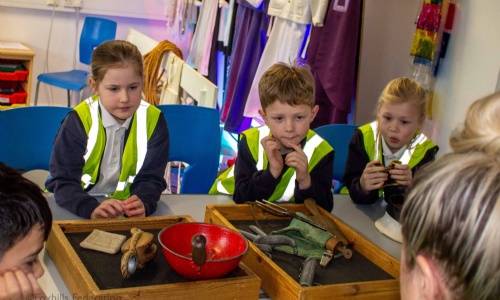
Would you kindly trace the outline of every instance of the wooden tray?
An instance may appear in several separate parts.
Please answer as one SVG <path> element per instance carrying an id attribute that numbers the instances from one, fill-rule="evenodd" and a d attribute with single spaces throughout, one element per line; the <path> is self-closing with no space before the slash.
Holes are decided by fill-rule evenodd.
<path id="1" fill-rule="evenodd" d="M 101 220 L 79 220 L 55 221 L 46 244 L 46 249 L 53 261 L 74 298 L 87 299 L 155 299 L 161 298 L 176 299 L 257 299 L 260 291 L 260 278 L 241 262 L 231 277 L 219 279 L 199 281 L 187 281 L 183 282 L 123 288 L 100 289 L 92 277 L 77 253 L 80 249 L 75 249 L 68 240 L 67 234 L 75 233 L 90 232 L 94 229 L 99 229 L 112 232 L 127 231 L 134 226 L 143 230 L 157 230 L 176 223 L 195 222 L 190 216 L 169 216 L 167 217 L 155 217 Z M 161 248 L 159 248 L 157 255 L 163 256 Z"/>
<path id="2" fill-rule="evenodd" d="M 333 220 L 349 242 L 349 248 L 357 252 L 390 275 L 392 279 L 329 284 L 318 286 L 303 287 L 293 278 L 252 243 L 248 252 L 242 261 L 262 279 L 262 289 L 273 299 L 340 299 L 344 298 L 357 299 L 399 299 L 399 261 L 376 245 L 371 242 L 340 220 L 323 209 L 319 208 L 321 214 Z M 244 220 L 271 220 L 284 220 L 254 207 L 253 214 L 249 204 L 220 204 L 218 205 L 207 205 L 205 215 L 205 222 L 214 223 L 236 229 L 234 225 Z M 283 204 L 289 211 L 300 212 L 310 215 L 303 204 Z M 341 257 L 335 259 L 345 259 Z"/>

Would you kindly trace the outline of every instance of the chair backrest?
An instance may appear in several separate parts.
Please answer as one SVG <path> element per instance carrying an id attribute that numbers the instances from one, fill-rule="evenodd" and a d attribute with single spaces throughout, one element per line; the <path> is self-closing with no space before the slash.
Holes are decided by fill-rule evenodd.
<path id="1" fill-rule="evenodd" d="M 114 40 L 116 35 L 117 22 L 103 18 L 93 17 L 85 17 L 84 23 L 82 31 L 80 36 L 79 47 L 79 52 L 80 62 L 87 65 L 91 64 L 91 59 L 92 53 L 95 47 L 108 40 Z"/>
<path id="2" fill-rule="evenodd" d="M 170 137 L 170 142 L 169 161 L 181 161 L 190 165 L 184 170 L 180 192 L 182 194 L 203 194 L 208 193 L 217 176 L 219 164 L 221 142 L 220 119 L 219 113 L 217 109 L 198 106 L 167 104 L 168 105 L 156 105 L 164 114 L 168 125 Z"/>
<path id="3" fill-rule="evenodd" d="M 209 80 L 194 69 L 186 63 L 184 63 L 183 66 L 180 83 L 180 87 L 189 94 L 192 98 L 198 102 L 198 106 L 202 106 L 207 107 L 216 108 L 217 103 L 218 91 L 218 87 Z"/>
<path id="4" fill-rule="evenodd" d="M 65 107 L 43 106 L 30 106 L 26 107 L 14 108 L 3 111 L 0 115 L 0 160 L 9 166 L 27 171 L 38 169 L 49 170 L 49 164 L 55 136 L 64 118 L 71 110 L 71 108 Z"/>
<path id="5" fill-rule="evenodd" d="M 137 46 L 138 50 L 140 51 L 143 56 L 145 55 L 156 47 L 159 43 L 159 42 L 139 31 L 133 28 L 129 27 L 127 33 L 127 35 L 126 40 Z"/>
<path id="6" fill-rule="evenodd" d="M 315 128 L 314 131 L 318 134 L 324 139 L 333 147 L 335 151 L 334 162 L 333 179 L 341 183 L 342 182 L 348 150 L 348 146 L 355 129 L 359 127 L 358 125 L 346 124 L 328 124 L 330 125 L 325 125 Z M 335 189 L 336 191 L 340 184 L 337 184 Z"/>

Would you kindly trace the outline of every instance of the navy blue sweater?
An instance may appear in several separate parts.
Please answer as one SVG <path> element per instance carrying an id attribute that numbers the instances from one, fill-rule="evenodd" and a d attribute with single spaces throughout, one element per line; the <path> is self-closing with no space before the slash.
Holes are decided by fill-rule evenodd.
<path id="1" fill-rule="evenodd" d="M 363 135 L 360 129 L 356 129 L 349 144 L 349 149 L 344 173 L 343 182 L 349 191 L 349 194 L 352 201 L 358 204 L 374 204 L 379 198 L 378 193 L 378 189 L 366 192 L 361 188 L 360 179 L 362 174 L 366 166 L 370 161 L 369 157 L 365 150 Z M 439 149 L 438 145 L 427 151 L 421 161 L 416 166 L 412 168 L 412 176 L 415 176 L 415 172 L 427 163 L 434 161 L 436 154 Z M 396 186 L 389 186 L 384 188 L 384 199 L 389 199 L 390 196 L 394 194 L 405 194 L 406 190 L 406 187 Z"/>
<path id="2" fill-rule="evenodd" d="M 234 203 L 243 203 L 247 201 L 251 201 L 267 199 L 272 195 L 282 176 L 289 167 L 284 165 L 281 176 L 275 179 L 268 169 L 258 171 L 254 160 L 249 149 L 245 135 L 243 135 L 238 145 L 238 156 L 235 163 L 235 191 L 233 197 Z M 295 182 L 294 197 L 295 203 L 303 203 L 306 199 L 311 198 L 315 200 L 317 204 L 329 212 L 333 209 L 333 202 L 332 183 L 334 156 L 334 151 L 332 151 L 324 156 L 310 172 L 311 180 L 311 185 L 308 189 L 302 190 L 299 189 L 297 179 Z"/>
<path id="3" fill-rule="evenodd" d="M 87 191 L 94 186 L 90 186 L 86 192 L 81 185 L 81 179 L 84 163 L 84 155 L 87 145 L 87 137 L 82 123 L 76 111 L 71 111 L 63 122 L 56 136 L 50 163 L 50 175 L 46 182 L 47 190 L 54 193 L 56 203 L 62 207 L 83 218 L 90 218 L 91 214 L 100 203 L 95 197 L 89 195 Z M 131 195 L 137 195 L 144 204 L 147 216 L 154 213 L 157 207 L 157 202 L 166 187 L 166 183 L 164 177 L 166 165 L 168 161 L 169 143 L 169 134 L 167 124 L 162 112 L 155 129 L 148 143 L 146 156 L 143 165 L 131 186 Z M 129 129 L 125 134 L 125 144 L 129 135 Z"/>

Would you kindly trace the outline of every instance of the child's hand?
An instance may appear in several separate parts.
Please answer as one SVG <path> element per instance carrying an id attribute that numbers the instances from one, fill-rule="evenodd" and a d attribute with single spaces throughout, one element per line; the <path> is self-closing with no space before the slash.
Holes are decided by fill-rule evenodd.
<path id="1" fill-rule="evenodd" d="M 21 300 L 32 299 L 45 299 L 45 294 L 40 286 L 37 281 L 33 273 L 26 273 L 19 269 L 14 270 L 10 270 L 0 275 L 0 299 L 17 299 Z"/>
<path id="2" fill-rule="evenodd" d="M 274 178 L 278 178 L 282 171 L 284 166 L 284 162 L 282 156 L 280 152 L 281 144 L 277 141 L 276 141 L 274 137 L 270 136 L 266 136 L 261 140 L 261 144 L 265 150 L 269 163 L 269 170 Z"/>
<path id="3" fill-rule="evenodd" d="M 412 178 L 412 173 L 411 169 L 408 165 L 398 164 L 394 164 L 394 168 L 390 170 L 389 171 L 391 179 L 397 180 L 396 181 L 396 183 L 402 186 L 409 186 L 411 182 Z"/>
<path id="4" fill-rule="evenodd" d="M 383 186 L 384 182 L 388 179 L 388 175 L 385 170 L 385 167 L 381 165 L 377 159 L 368 163 L 365 168 L 361 176 L 360 180 L 360 184 L 363 190 L 367 191 L 371 191 L 379 188 Z"/>
<path id="5" fill-rule="evenodd" d="M 296 174 L 296 179 L 299 184 L 299 189 L 303 190 L 309 188 L 311 185 L 311 180 L 310 175 L 308 171 L 308 160 L 306 155 L 303 151 L 300 144 L 298 145 L 288 145 L 296 151 L 290 153 L 285 156 L 285 163 L 287 166 L 295 168 Z"/>
<path id="6" fill-rule="evenodd" d="M 122 202 L 124 203 L 125 215 L 129 217 L 146 217 L 144 204 L 142 201 L 138 196 L 134 195 Z"/>
<path id="7" fill-rule="evenodd" d="M 108 199 L 104 201 L 95 209 L 94 210 L 91 215 L 91 219 L 110 218 L 115 218 L 121 215 L 125 212 L 125 209 L 123 201 L 115 199 Z"/>

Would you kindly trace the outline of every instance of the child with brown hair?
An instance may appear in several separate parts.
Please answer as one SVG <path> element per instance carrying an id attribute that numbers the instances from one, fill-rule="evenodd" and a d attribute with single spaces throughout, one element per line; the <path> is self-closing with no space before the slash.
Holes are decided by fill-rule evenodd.
<path id="1" fill-rule="evenodd" d="M 359 127 L 354 133 L 350 143 L 343 181 L 349 192 L 350 198 L 357 204 L 374 204 L 384 193 L 384 197 L 387 201 L 394 194 L 404 194 L 406 188 L 410 183 L 414 174 L 420 167 L 433 160 L 438 150 L 438 146 L 420 131 L 424 123 L 427 104 L 427 97 L 425 89 L 417 82 L 409 78 L 398 78 L 389 82 L 379 98 L 376 110 L 377 120 Z M 393 180 L 393 185 L 385 186 L 389 179 Z"/>
<path id="2" fill-rule="evenodd" d="M 166 187 L 164 176 L 169 150 L 169 134 L 165 118 L 160 110 L 142 99 L 144 76 L 142 56 L 136 46 L 126 41 L 112 40 L 101 44 L 93 51 L 89 84 L 95 94 L 81 103 L 66 117 L 56 137 L 50 163 L 50 176 L 46 183 L 46 188 L 55 195 L 56 203 L 82 218 L 115 218 L 122 215 L 130 217 L 141 217 L 149 215 L 155 211 L 162 192 Z"/>
<path id="3" fill-rule="evenodd" d="M 334 153 L 333 148 L 310 128 L 310 124 L 314 120 L 319 108 L 314 102 L 314 79 L 309 69 L 305 67 L 288 65 L 284 63 L 277 63 L 270 67 L 263 75 L 259 82 L 259 95 L 261 103 L 259 114 L 265 122 L 265 126 L 248 129 L 241 134 L 238 146 L 238 156 L 234 165 L 219 176 L 209 193 L 218 193 L 233 194 L 233 200 L 238 203 L 265 199 L 274 202 L 288 201 L 302 204 L 307 198 L 312 198 L 327 211 L 331 211 L 333 207 L 333 196 L 331 188 Z"/>

